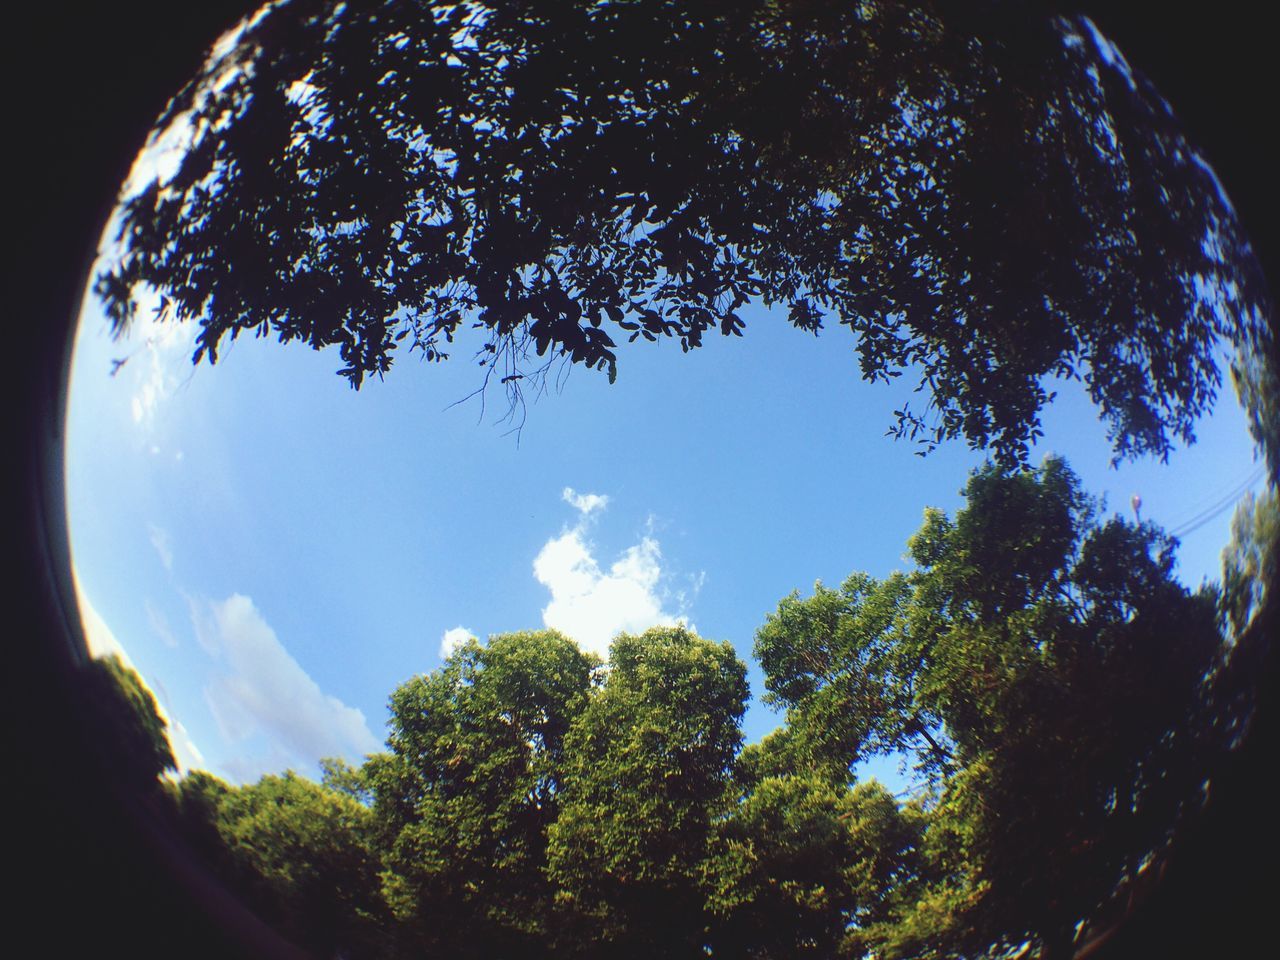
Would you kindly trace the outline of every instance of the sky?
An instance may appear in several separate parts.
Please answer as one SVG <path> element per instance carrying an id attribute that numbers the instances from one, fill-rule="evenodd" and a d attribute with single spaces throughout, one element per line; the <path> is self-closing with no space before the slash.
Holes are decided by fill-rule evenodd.
<path id="1" fill-rule="evenodd" d="M 748 312 L 746 337 L 715 338 L 686 355 L 670 341 L 622 350 L 616 385 L 596 371 L 564 368 L 513 422 L 500 391 L 473 397 L 482 377 L 465 344 L 443 365 L 401 356 L 388 376 L 355 392 L 338 375 L 337 355 L 245 337 L 224 349 L 218 366 L 191 367 L 191 328 L 140 319 L 126 339 L 113 341 L 93 296 L 86 296 L 73 359 L 66 438 L 67 505 L 73 565 L 92 651 L 121 653 L 155 691 L 181 763 L 242 783 L 289 768 L 314 777 L 320 757 L 342 756 L 355 762 L 384 743 L 387 696 L 408 677 L 433 670 L 465 637 L 552 626 L 603 655 L 615 633 L 680 622 L 738 649 L 758 699 L 763 678 L 750 658 L 754 632 L 784 596 L 864 570 L 879 577 L 906 566 L 902 555 L 927 506 L 957 510 L 968 473 L 983 457 L 955 442 L 920 458 L 914 445 L 885 437 L 894 410 L 913 398 L 909 375 L 891 386 L 861 383 L 851 334 L 837 326 L 813 337 L 760 310 Z M 1131 514 L 1132 495 L 1140 495 L 1142 516 L 1181 534 L 1178 575 L 1191 587 L 1217 577 L 1234 501 L 1265 478 L 1229 387 L 1192 448 L 1176 452 L 1165 465 L 1146 460 L 1113 468 L 1103 429 L 1079 387 L 1069 386 L 1044 416 L 1045 439 L 1031 455 L 1062 454 L 1111 511 Z M 126 190 L 170 173 L 192 131 L 179 121 L 141 153 Z M 743 729 L 750 742 L 769 732 L 782 718 L 753 698 Z M 897 786 L 905 782 L 893 763 L 869 770 Z"/>
<path id="2" fill-rule="evenodd" d="M 621 353 L 616 385 L 592 370 L 570 369 L 526 410 L 515 432 L 501 393 L 470 399 L 482 376 L 464 348 L 442 365 L 402 356 L 385 379 L 351 391 L 333 354 L 242 337 L 215 366 L 192 367 L 189 327 L 140 321 L 126 340 L 113 341 L 92 297 L 87 298 L 74 352 L 67 427 L 67 505 L 73 557 L 87 632 L 95 652 L 120 649 L 154 691 L 168 719 L 180 762 L 240 783 L 289 768 L 314 777 L 321 757 L 342 756 L 355 762 L 382 747 L 390 691 L 415 674 L 432 671 L 464 637 L 553 626 L 602 655 L 614 634 L 683 621 L 705 637 L 731 641 L 748 664 L 755 698 L 763 679 L 750 657 L 754 632 L 783 596 L 863 570 L 879 577 L 906 566 L 902 554 L 927 505 L 955 511 L 968 473 L 982 458 L 957 442 L 920 457 L 912 444 L 884 436 L 911 384 L 869 385 L 858 380 L 852 335 L 838 327 L 812 337 L 761 311 L 749 315 L 745 338 L 718 338 L 685 355 L 675 343 L 640 344 Z M 1190 587 L 1217 577 L 1232 512 L 1214 510 L 1263 477 L 1229 387 L 1194 447 L 1175 453 L 1166 467 L 1149 460 L 1112 469 L 1103 430 L 1078 390 L 1054 403 L 1033 460 L 1059 452 L 1114 512 L 1129 513 L 1132 494 L 1141 495 L 1143 516 L 1173 529 L 1195 526 L 1179 547 L 1179 575 Z M 778 714 L 753 699 L 743 729 L 751 742 L 781 722 Z M 896 764 L 871 771 L 900 786 Z"/>

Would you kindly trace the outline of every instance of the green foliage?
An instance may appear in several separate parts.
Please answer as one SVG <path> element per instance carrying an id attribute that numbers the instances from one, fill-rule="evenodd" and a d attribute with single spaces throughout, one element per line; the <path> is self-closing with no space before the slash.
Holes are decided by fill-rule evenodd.
<path id="1" fill-rule="evenodd" d="M 911 597 L 911 587 L 906 577 L 896 574 L 881 583 L 864 574 L 853 574 L 837 592 L 816 583 L 812 597 L 802 600 L 796 592 L 783 600 L 756 634 L 755 654 L 766 676 L 764 702 L 788 707 L 788 749 L 793 761 L 824 770 L 841 781 L 847 779 L 849 767 L 865 755 L 898 750 L 908 729 L 918 722 L 911 713 L 910 692 L 898 685 L 895 673 L 904 606 Z"/>
<path id="2" fill-rule="evenodd" d="M 885 960 L 960 960 L 1032 945 L 1043 959 L 1066 955 L 1078 928 L 1165 846 L 1199 798 L 1209 752 L 1231 738 L 1217 729 L 1212 696 L 1231 698 L 1221 665 L 1243 675 L 1242 644 L 1224 645 L 1218 624 L 1266 602 L 1253 583 L 1273 561 L 1274 499 L 1242 510 L 1222 601 L 1209 588 L 1191 594 L 1173 579 L 1173 542 L 1154 527 L 1105 516 L 1064 463 L 1051 458 L 1035 470 L 980 469 L 966 483 L 964 508 L 951 517 L 930 509 L 907 547 L 915 568 L 881 579 L 855 573 L 839 588 L 785 597 L 756 633 L 768 701 L 786 710 L 786 723 L 756 744 L 741 748 L 747 672 L 731 648 L 673 626 L 615 638 L 606 665 L 554 630 L 507 634 L 460 646 L 436 672 L 409 680 L 392 693 L 388 750 L 356 766 L 325 760 L 322 785 L 288 774 L 236 789 L 200 772 L 168 787 L 174 821 L 228 885 L 296 941 L 322 955 L 431 957 L 742 958 L 840 957 Z M 914 760 L 924 783 L 906 803 L 854 773 L 869 756 L 902 753 Z"/>
<path id="3" fill-rule="evenodd" d="M 357 768 L 340 758 L 322 758 L 319 765 L 322 773 L 322 785 L 355 800 L 365 806 L 370 806 L 373 802 L 373 785 L 370 778 L 370 770 L 365 767 Z"/>
<path id="4" fill-rule="evenodd" d="M 251 885 L 249 875 L 237 865 L 219 831 L 220 805 L 228 794 L 235 789 L 220 779 L 204 771 L 189 771 L 187 775 L 167 787 L 171 811 L 178 832 L 197 855 L 220 877 L 234 889 L 243 891 Z"/>
<path id="5" fill-rule="evenodd" d="M 1243 743 L 1272 698 L 1265 694 L 1269 682 L 1274 689 L 1274 658 L 1277 609 L 1275 586 L 1280 569 L 1280 502 L 1274 482 L 1260 495 L 1249 494 L 1240 503 L 1233 518 L 1231 541 L 1223 552 L 1223 577 L 1219 615 L 1230 642 L 1220 669 L 1214 677 L 1211 703 L 1206 715 L 1216 730 L 1216 744 L 1234 748 Z"/>
<path id="6" fill-rule="evenodd" d="M 1248 417 L 1250 432 L 1265 458 L 1273 477 L 1280 476 L 1280 346 L 1277 342 L 1275 331 L 1263 322 L 1247 327 L 1230 369 L 1231 377 L 1238 401 Z"/>
<path id="7" fill-rule="evenodd" d="M 621 635 L 613 642 L 606 681 L 572 729 L 565 743 L 565 774 L 560 816 L 550 829 L 548 875 L 558 890 L 558 903 L 566 918 L 564 950 L 602 957 L 701 956 L 703 929 L 699 880 L 715 813 L 728 786 L 731 764 L 741 744 L 740 724 L 748 694 L 745 669 L 730 644 L 705 641 L 681 627 L 651 629 L 638 636 Z"/>
<path id="8" fill-rule="evenodd" d="M 1123 876 L 1134 873 L 1147 855 L 1162 848 L 1182 806 L 1191 801 L 1204 771 L 1196 725 L 1205 682 L 1221 650 L 1212 592 L 1189 593 L 1173 579 L 1173 542 L 1151 526 L 1102 519 L 1065 463 L 1051 459 L 1038 469 L 1009 474 L 992 467 L 974 473 L 965 490 L 967 504 L 953 520 L 934 510 L 908 545 L 917 570 L 882 582 L 857 574 L 838 592 L 819 587 L 810 599 L 786 598 L 756 636 L 773 701 L 786 707 L 791 740 L 821 742 L 850 763 L 889 749 L 908 749 L 941 790 L 933 816 L 936 836 L 949 838 L 934 866 L 942 879 L 934 897 L 963 905 L 952 925 L 969 930 L 971 948 L 1037 937 L 1046 949 L 1059 949 Z M 911 923 L 937 927 L 916 905 Z"/>
<path id="9" fill-rule="evenodd" d="M 90 734 L 104 762 L 118 781 L 132 790 L 145 794 L 153 793 L 158 787 L 158 778 L 167 770 L 176 770 L 176 764 L 167 733 L 167 723 L 159 714 L 154 696 L 135 671 L 125 665 L 116 654 L 87 661 L 80 675 L 83 711 L 91 726 Z"/>
<path id="10" fill-rule="evenodd" d="M 1134 874 L 1147 854 L 1161 849 L 1182 805 L 1192 800 L 1203 771 L 1194 729 L 1206 675 L 1213 669 L 1221 646 L 1212 594 L 1190 594 L 1173 579 L 1173 542 L 1149 525 L 1133 526 L 1117 518 L 1100 521 L 1065 465 L 1049 461 L 1041 470 L 1010 479 L 991 470 L 974 476 L 967 489 L 969 504 L 943 542 L 944 556 L 921 566 L 920 581 L 932 605 L 941 600 L 950 622 L 920 631 L 922 701 L 942 719 L 954 744 L 959 773 L 948 785 L 946 813 L 965 825 L 967 850 L 985 887 L 983 929 L 1013 939 L 1035 933 L 1051 949 L 1103 900 L 1120 877 Z M 973 558 L 988 557 L 981 574 Z"/>
<path id="11" fill-rule="evenodd" d="M 256 784 L 229 793 L 220 805 L 220 830 L 236 858 L 264 880 L 277 905 L 282 927 L 303 945 L 330 955 L 340 949 L 362 955 L 377 942 L 384 913 L 377 895 L 378 861 L 371 848 L 371 818 L 369 810 L 347 797 L 287 772 L 283 777 L 267 776 Z"/>
<path id="12" fill-rule="evenodd" d="M 1117 454 L 1166 453 L 1210 406 L 1219 384 L 1214 341 L 1265 313 L 1266 293 L 1233 213 L 1157 93 L 1100 45 L 1082 19 L 1049 18 L 1035 5 L 887 0 L 875 3 L 778 3 L 773 0 L 426 4 L 404 0 L 356 3 L 275 3 L 243 27 L 230 53 L 176 96 L 158 123 L 188 122 L 195 135 L 174 176 L 124 200 L 117 259 L 95 285 L 117 330 L 129 324 L 143 287 L 158 291 L 160 315 L 199 321 L 196 357 L 214 361 L 226 339 L 245 333 L 338 348 L 350 383 L 387 373 L 399 345 L 442 360 L 471 326 L 476 359 L 513 391 L 545 374 L 556 356 L 616 375 L 620 339 L 675 339 L 688 351 L 712 334 L 741 335 L 743 305 L 759 299 L 808 332 L 833 319 L 855 334 L 862 376 L 887 381 L 911 369 L 929 399 L 925 412 L 896 410 L 895 433 L 932 443 L 959 436 L 1009 462 L 1026 457 L 1053 376 L 1081 378 L 1110 427 Z"/>
<path id="13" fill-rule="evenodd" d="M 896 898 L 905 898 L 918 884 L 924 821 L 917 811 L 900 807 L 881 785 L 873 781 L 850 790 L 813 775 L 766 776 L 727 816 L 715 822 L 704 874 L 711 955 L 716 956 L 763 958 L 832 957 L 845 941 L 851 927 L 867 928 L 887 916 Z"/>
<path id="14" fill-rule="evenodd" d="M 390 755 L 373 759 L 365 767 L 385 850 L 383 891 L 392 909 L 419 947 L 451 956 L 532 956 L 544 949 L 553 891 L 545 875 L 548 830 L 561 809 L 566 735 L 587 704 L 600 662 L 555 630 L 494 636 L 484 647 L 473 640 L 452 654 L 440 670 L 404 683 L 391 697 Z"/>
<path id="15" fill-rule="evenodd" d="M 1222 606 L 1225 619 L 1236 636 L 1242 635 L 1269 598 L 1269 586 L 1280 582 L 1280 506 L 1275 487 L 1271 486 L 1261 496 L 1247 495 L 1237 509 L 1232 522 L 1232 538 L 1223 554 Z"/>
<path id="16" fill-rule="evenodd" d="M 193 772 L 171 789 L 172 809 L 181 833 L 230 889 L 263 918 L 296 943 L 320 956 L 387 957 L 391 920 L 378 892 L 379 859 L 373 847 L 372 812 L 350 797 L 287 771 L 283 776 L 265 776 L 256 784 L 233 788 L 205 772 Z"/>

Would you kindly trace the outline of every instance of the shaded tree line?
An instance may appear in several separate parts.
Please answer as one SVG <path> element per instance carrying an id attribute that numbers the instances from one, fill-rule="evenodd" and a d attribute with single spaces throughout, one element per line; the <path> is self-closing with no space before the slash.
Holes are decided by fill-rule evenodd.
<path id="1" fill-rule="evenodd" d="M 754 652 L 765 674 L 765 700 L 785 712 L 780 727 L 745 748 L 740 726 L 749 693 L 745 666 L 732 649 L 676 626 L 616 637 L 606 663 L 552 629 L 469 640 L 432 673 L 411 678 L 391 694 L 388 747 L 359 765 L 325 760 L 320 784 L 290 772 L 237 788 L 201 771 L 157 780 L 174 763 L 149 691 L 116 660 L 99 661 L 87 675 L 106 750 L 131 758 L 121 775 L 164 814 L 221 879 L 264 919 L 319 957 L 796 957 L 963 958 L 1030 945 L 1043 958 L 1067 957 L 1161 859 L 1202 804 L 1216 758 L 1238 737 L 1220 701 L 1252 623 L 1275 603 L 1262 579 L 1275 561 L 1275 498 L 1271 493 L 1241 508 L 1223 582 L 1190 592 L 1173 579 L 1173 541 L 1154 526 L 1106 515 L 1062 460 L 1012 474 L 990 466 L 971 474 L 955 516 L 931 509 L 907 546 L 911 569 L 880 579 L 856 572 L 841 585 L 785 597 L 757 631 Z M 916 789 L 901 797 L 856 772 L 874 755 L 895 756 L 914 767 Z"/>

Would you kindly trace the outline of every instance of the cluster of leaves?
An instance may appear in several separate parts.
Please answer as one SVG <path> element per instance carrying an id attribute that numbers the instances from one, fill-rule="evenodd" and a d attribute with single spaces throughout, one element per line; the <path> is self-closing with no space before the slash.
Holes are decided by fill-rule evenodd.
<path id="1" fill-rule="evenodd" d="M 1062 955 L 1077 929 L 1125 879 L 1131 880 L 1166 843 L 1204 777 L 1205 687 L 1222 653 L 1216 589 L 1189 593 L 1173 579 L 1173 542 L 1149 524 L 1131 525 L 1116 517 L 1104 521 L 1063 462 L 1049 459 L 1040 469 L 1010 476 L 991 469 L 974 474 L 965 490 L 967 505 L 953 520 L 932 509 L 908 547 L 917 570 L 880 581 L 857 574 L 836 591 L 819 586 L 812 598 L 787 597 L 758 634 L 757 651 L 766 672 L 769 699 L 786 707 L 793 734 L 787 747 L 824 765 L 886 753 L 907 753 L 938 790 L 932 825 L 943 853 L 939 894 L 964 907 L 951 910 L 934 948 L 960 950 L 1038 941 L 1045 955 Z M 900 923 L 884 930 L 893 942 L 903 933 Z"/>
<path id="2" fill-rule="evenodd" d="M 401 342 L 437 361 L 468 325 L 480 330 L 479 362 L 516 392 L 558 357 L 616 374 L 618 336 L 698 347 L 709 333 L 742 334 L 744 305 L 762 301 L 808 332 L 832 318 L 855 333 L 862 376 L 875 381 L 916 373 L 927 409 L 898 409 L 892 432 L 929 444 L 959 436 L 1008 464 L 1026 457 L 1052 377 L 1082 378 L 1109 426 L 1117 455 L 1168 452 L 1211 404 L 1219 383 L 1213 344 L 1266 299 L 1234 214 L 1157 94 L 1081 20 L 1048 17 L 1033 4 L 916 0 L 561 3 L 293 0 L 267 7 L 241 28 L 229 50 L 175 98 L 158 124 L 188 139 L 177 170 L 124 199 L 114 253 L 95 286 L 117 331 L 128 325 L 144 288 L 158 293 L 161 315 L 198 319 L 197 361 L 243 331 L 338 349 L 351 384 L 387 371 Z"/>
<path id="3" fill-rule="evenodd" d="M 1231 653 L 1217 679 L 1210 714 L 1222 740 L 1235 744 L 1243 743 L 1259 712 L 1274 700 L 1276 670 L 1274 637 L 1280 609 L 1275 586 L 1280 578 L 1280 497 L 1274 484 L 1260 495 L 1249 494 L 1239 503 L 1233 520 L 1231 541 L 1224 550 L 1221 611 L 1224 630 L 1231 645 Z"/>
<path id="4" fill-rule="evenodd" d="M 615 638 L 607 665 L 554 630 L 507 634 L 460 646 L 436 672 L 408 680 L 391 695 L 388 748 L 358 766 L 327 760 L 320 785 L 290 773 L 235 788 L 201 771 L 156 784 L 173 763 L 153 699 L 134 673 L 113 660 L 97 662 L 86 681 L 108 745 L 135 763 L 120 772 L 258 914 L 315 954 L 360 957 L 744 957 L 957 958 L 1034 944 L 1042 958 L 1067 956 L 1080 933 L 1162 853 L 1199 803 L 1214 753 L 1240 732 L 1212 712 L 1238 692 L 1250 623 L 1271 600 L 1258 581 L 1274 563 L 1274 496 L 1242 510 L 1223 588 L 1189 592 L 1172 578 L 1172 542 L 1155 527 L 1104 517 L 1063 462 L 1051 459 L 1034 471 L 978 470 L 965 486 L 966 506 L 952 518 L 932 509 L 908 546 L 913 569 L 881 580 L 855 573 L 841 587 L 785 597 L 757 632 L 755 653 L 765 673 L 766 699 L 785 711 L 785 723 L 757 744 L 741 745 L 747 670 L 731 648 L 673 626 Z M 855 772 L 878 753 L 915 764 L 917 789 L 906 801 Z"/>
<path id="5" fill-rule="evenodd" d="M 139 676 L 116 653 L 88 660 L 80 674 L 79 704 L 90 725 L 93 743 L 101 762 L 108 766 L 113 777 L 127 789 L 145 794 L 151 792 L 162 774 L 176 769 L 176 763 L 167 734 L 167 724 L 159 713 L 154 696 Z"/>

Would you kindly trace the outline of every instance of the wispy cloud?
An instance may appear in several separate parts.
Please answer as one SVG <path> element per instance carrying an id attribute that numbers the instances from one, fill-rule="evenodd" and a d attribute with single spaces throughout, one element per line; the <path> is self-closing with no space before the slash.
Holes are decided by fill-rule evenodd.
<path id="1" fill-rule="evenodd" d="M 450 656 L 469 639 L 475 634 L 469 629 L 460 625 L 443 632 L 439 652 L 441 658 L 446 659 Z"/>
<path id="2" fill-rule="evenodd" d="M 181 381 L 180 372 L 191 370 L 189 357 L 194 330 L 192 324 L 171 321 L 164 323 L 148 321 L 150 331 L 144 342 L 142 372 L 138 377 L 131 401 L 131 414 L 135 423 L 144 426 L 151 424 L 161 403 L 176 390 Z"/>
<path id="3" fill-rule="evenodd" d="M 155 293 L 141 289 L 138 293 L 138 307 L 126 334 L 114 346 L 120 353 L 111 374 L 128 390 L 130 416 L 137 426 L 150 434 L 165 402 L 194 372 L 191 359 L 198 327 L 192 320 L 182 321 L 161 307 L 161 302 Z M 149 448 L 153 453 L 161 452 L 160 446 L 152 442 Z"/>
<path id="4" fill-rule="evenodd" d="M 605 656 L 611 640 L 620 632 L 639 632 L 653 626 L 686 622 L 682 615 L 665 609 L 665 594 L 661 587 L 663 579 L 662 556 L 659 542 L 649 534 L 625 550 L 606 570 L 602 567 L 587 536 L 587 524 L 592 515 L 606 506 L 609 498 L 595 494 L 580 495 L 566 487 L 562 498 L 581 513 L 576 525 L 545 543 L 534 561 L 534 577 L 551 592 L 551 600 L 542 612 L 543 623 L 575 639 L 584 648 Z"/>
<path id="5" fill-rule="evenodd" d="M 595 511 L 604 509 L 608 504 L 609 496 L 592 493 L 588 494 L 579 494 L 570 487 L 566 486 L 562 493 L 562 499 L 568 503 L 586 517 Z"/>
<path id="6" fill-rule="evenodd" d="M 172 572 L 173 568 L 174 556 L 170 537 L 167 531 L 154 523 L 148 523 L 148 530 L 149 538 L 152 545 L 166 570 Z"/>
<path id="7" fill-rule="evenodd" d="M 79 586 L 77 577 L 77 593 L 86 644 L 91 657 L 100 658 L 117 655 L 123 664 L 131 669 L 137 670 L 124 647 L 83 590 Z"/>
<path id="8" fill-rule="evenodd" d="M 179 774 L 184 775 L 193 770 L 207 769 L 207 764 L 204 757 L 185 727 L 180 721 L 170 718 L 169 723 L 169 738 Z"/>
<path id="9" fill-rule="evenodd" d="M 178 641 L 164 613 L 155 606 L 149 598 L 144 601 L 146 615 L 153 631 L 168 648 L 175 649 L 178 645 Z"/>
<path id="10" fill-rule="evenodd" d="M 220 602 L 206 605 L 203 616 L 196 619 L 197 631 L 205 648 L 215 652 L 229 669 L 205 687 L 205 697 L 224 737 L 235 744 L 262 736 L 272 757 L 284 756 L 290 764 L 308 766 L 329 755 L 358 759 L 379 749 L 379 744 L 369 728 L 363 713 L 326 693 L 287 650 L 248 596 L 235 594 Z"/>

